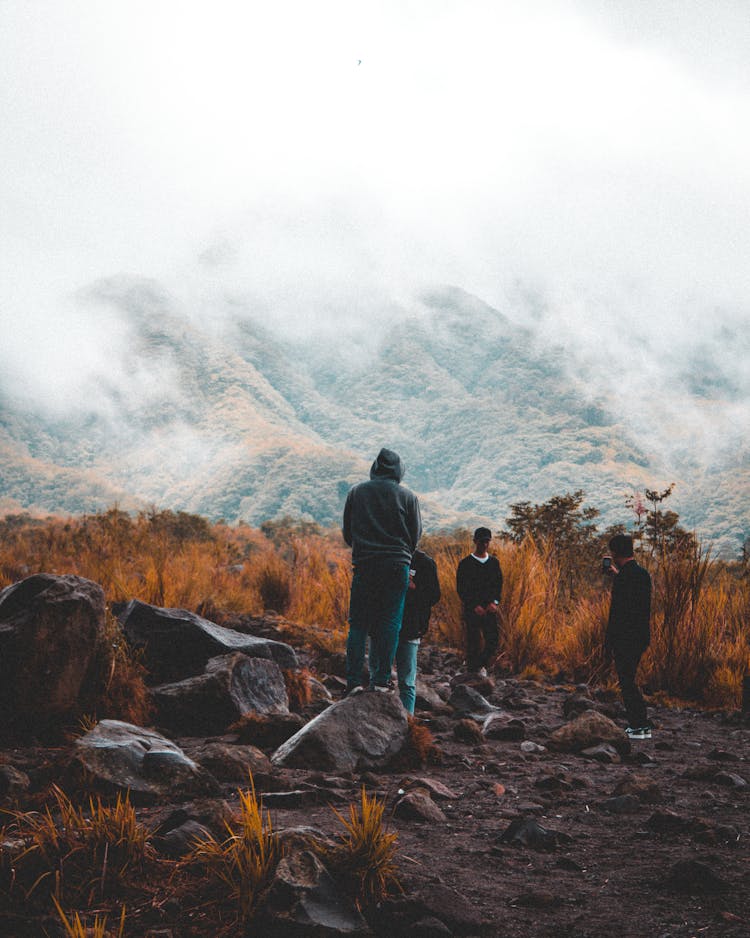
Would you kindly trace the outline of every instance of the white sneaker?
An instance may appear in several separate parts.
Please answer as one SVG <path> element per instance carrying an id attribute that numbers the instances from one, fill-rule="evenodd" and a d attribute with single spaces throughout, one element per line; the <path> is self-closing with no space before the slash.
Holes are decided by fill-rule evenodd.
<path id="1" fill-rule="evenodd" d="M 477 673 L 479 677 L 483 678 L 487 678 L 488 677 L 488 673 L 486 668 L 482 666 Z"/>

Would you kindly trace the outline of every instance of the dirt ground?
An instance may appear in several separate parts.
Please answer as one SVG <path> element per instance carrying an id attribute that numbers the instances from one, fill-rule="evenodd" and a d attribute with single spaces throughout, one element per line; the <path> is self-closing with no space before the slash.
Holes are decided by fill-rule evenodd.
<path id="1" fill-rule="evenodd" d="M 524 723 L 526 740 L 546 748 L 533 752 L 523 752 L 521 740 L 460 742 L 455 736 L 456 717 L 421 711 L 420 720 L 429 727 L 442 754 L 441 761 L 418 770 L 354 774 L 328 778 L 317 772 L 286 770 L 283 787 L 290 791 L 318 789 L 318 797 L 284 802 L 283 792 L 268 792 L 266 803 L 276 830 L 305 825 L 336 835 L 342 828 L 328 801 L 340 810 L 359 797 L 362 783 L 386 800 L 389 828 L 398 833 L 399 878 L 407 897 L 436 893 L 449 903 L 455 890 L 455 920 L 450 933 L 502 938 L 597 938 L 616 931 L 618 938 L 688 938 L 750 935 L 750 724 L 735 713 L 710 714 L 693 710 L 652 707 L 653 739 L 632 742 L 632 752 L 613 764 L 546 749 L 550 733 L 564 722 L 563 702 L 571 698 L 572 687 L 499 679 L 490 698 Z M 128 909 L 127 938 L 239 935 L 217 911 L 198 906 L 167 881 L 166 877 L 125 898 Z M 399 792 L 417 776 L 444 784 L 450 795 L 435 800 L 446 820 L 406 820 L 391 813 Z M 504 843 L 500 838 L 515 819 L 532 819 L 558 835 L 546 850 Z M 49 921 L 5 913 L 0 914 L 0 934 L 9 938 L 50 934 Z M 400 933 L 397 905 L 371 918 L 389 937 Z M 600 706 L 616 713 L 617 703 L 599 694 Z M 236 789 L 225 786 L 226 801 L 236 804 Z M 154 809 L 142 809 L 142 820 L 150 822 Z M 18 763 L 19 751 L 0 754 Z M 26 761 L 42 758 L 27 752 Z"/>

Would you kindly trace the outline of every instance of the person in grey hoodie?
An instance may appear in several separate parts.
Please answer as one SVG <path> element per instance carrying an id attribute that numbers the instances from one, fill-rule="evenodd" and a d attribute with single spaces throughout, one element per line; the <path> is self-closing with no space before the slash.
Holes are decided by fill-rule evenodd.
<path id="1" fill-rule="evenodd" d="M 390 688 L 391 671 L 398 643 L 409 577 L 411 558 L 423 531 L 417 496 L 400 484 L 404 474 L 404 466 L 398 454 L 383 447 L 371 467 L 369 481 L 357 484 L 348 493 L 344 509 L 342 533 L 345 541 L 352 549 L 353 576 L 351 589 L 347 646 L 347 693 L 361 685 L 367 639 L 370 637 L 370 687 L 384 692 Z"/>

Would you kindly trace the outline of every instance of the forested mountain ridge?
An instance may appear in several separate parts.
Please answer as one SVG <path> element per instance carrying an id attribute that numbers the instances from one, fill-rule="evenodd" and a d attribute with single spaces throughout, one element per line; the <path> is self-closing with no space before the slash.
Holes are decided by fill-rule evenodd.
<path id="1" fill-rule="evenodd" d="M 750 476 L 746 446 L 699 460 L 686 438 L 667 455 L 620 420 L 614 399 L 595 394 L 564 351 L 479 300 L 453 287 L 436 291 L 401 313 L 367 343 L 288 338 L 241 307 L 199 325 L 153 282 L 116 277 L 98 284 L 90 292 L 118 318 L 123 336 L 112 374 L 91 375 L 85 402 L 54 410 L 0 391 L 0 507 L 75 513 L 105 507 L 118 500 L 124 508 L 147 504 L 255 523 L 284 514 L 309 516 L 325 524 L 338 522 L 347 487 L 364 475 L 381 444 L 399 450 L 407 465 L 406 483 L 422 497 L 426 526 L 433 527 L 484 520 L 501 524 L 511 504 L 525 499 L 538 503 L 563 492 L 584 489 L 588 503 L 601 509 L 603 523 L 630 520 L 623 498 L 635 490 L 677 483 L 673 503 L 685 524 L 732 553 L 750 526 Z M 689 392 L 700 407 L 701 386 Z"/>

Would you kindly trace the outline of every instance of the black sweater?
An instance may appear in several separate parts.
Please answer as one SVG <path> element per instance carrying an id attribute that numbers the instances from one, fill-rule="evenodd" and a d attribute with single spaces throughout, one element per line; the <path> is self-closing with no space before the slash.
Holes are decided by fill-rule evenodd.
<path id="1" fill-rule="evenodd" d="M 407 590 L 400 639 L 406 641 L 421 638 L 428 630 L 432 606 L 438 602 L 441 594 L 435 561 L 423 551 L 415 550 L 411 565 L 413 576 L 409 579 L 415 585 Z"/>
<path id="2" fill-rule="evenodd" d="M 627 646 L 643 651 L 650 644 L 650 614 L 652 587 L 651 577 L 647 570 L 632 559 L 625 564 L 614 577 L 612 585 L 611 602 L 605 643 L 609 646 Z"/>
<path id="3" fill-rule="evenodd" d="M 472 610 L 478 605 L 485 606 L 494 601 L 499 601 L 501 597 L 503 579 L 499 561 L 495 556 L 490 555 L 486 561 L 481 562 L 470 555 L 461 560 L 457 568 L 456 583 L 457 591 L 465 609 Z"/>

